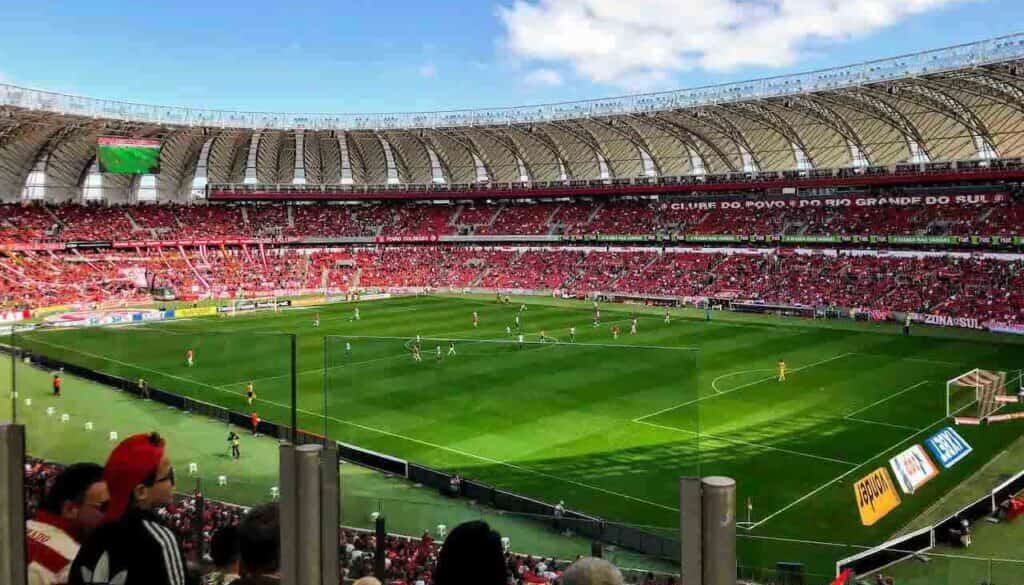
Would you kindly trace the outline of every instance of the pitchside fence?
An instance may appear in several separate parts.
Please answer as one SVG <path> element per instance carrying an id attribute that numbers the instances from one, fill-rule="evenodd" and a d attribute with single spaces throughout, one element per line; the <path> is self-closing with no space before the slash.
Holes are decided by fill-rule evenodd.
<path id="1" fill-rule="evenodd" d="M 480 505 L 479 514 L 455 505 L 439 514 L 436 505 L 420 502 L 357 497 L 346 507 L 343 496 L 343 523 L 358 528 L 373 528 L 374 512 L 423 519 L 419 526 L 436 537 L 464 521 L 483 517 L 488 509 L 535 526 L 549 525 L 552 537 L 578 536 L 676 563 L 679 557 L 678 527 L 643 526 L 613 521 L 572 510 L 572 504 L 531 498 L 510 489 L 473 478 L 473 467 L 460 468 L 458 491 L 450 490 L 455 470 L 419 464 L 356 444 L 368 438 L 365 433 L 348 441 L 342 429 L 360 429 L 338 422 L 344 416 L 355 416 L 349 400 L 365 401 L 368 395 L 356 396 L 354 392 L 378 392 L 383 386 L 366 387 L 355 380 L 387 380 L 381 376 L 396 368 L 395 361 L 412 363 L 408 339 L 359 340 L 358 352 L 366 361 L 382 357 L 376 370 L 353 364 L 341 338 L 327 338 L 322 363 L 297 363 L 290 335 L 254 335 L 250 333 L 196 333 L 136 328 L 90 328 L 83 344 L 80 329 L 72 342 L 59 331 L 16 333 L 0 349 L 11 361 L 11 379 L 0 381 L 10 399 L 0 401 L 0 419 L 30 424 L 45 416 L 52 445 L 90 445 L 88 460 L 104 461 L 115 441 L 135 432 L 145 432 L 182 422 L 180 414 L 154 420 L 124 421 L 116 436 L 78 415 L 64 422 L 59 399 L 19 396 L 17 389 L 29 385 L 17 376 L 35 376 L 34 387 L 48 387 L 53 374 L 83 378 L 167 405 L 169 409 L 202 415 L 226 423 L 223 436 L 197 438 L 203 445 L 175 445 L 181 486 L 201 485 L 205 497 L 251 505 L 276 498 L 279 484 L 276 467 L 259 474 L 229 475 L 214 469 L 189 469 L 190 449 L 209 448 L 208 440 L 223 444 L 225 462 L 230 456 L 228 430 L 241 433 L 248 431 L 304 443 L 336 442 L 340 459 L 397 476 L 457 498 L 468 499 Z M 526 340 L 521 351 L 516 343 L 457 342 L 458 358 L 490 367 L 521 355 L 576 364 L 594 373 L 622 366 L 608 360 L 612 352 L 660 370 L 679 387 L 678 401 L 685 402 L 695 397 L 696 352 L 664 349 L 631 349 L 552 343 Z M 679 446 L 692 456 L 678 462 L 678 475 L 699 475 L 698 419 L 695 412 L 678 417 Z M 291 409 L 293 379 L 317 366 L 325 367 L 322 394 L 296 395 Z M 440 389 L 450 386 L 450 374 L 439 368 L 436 356 L 423 351 L 424 371 L 418 382 Z M 250 407 L 244 392 L 251 378 L 257 398 Z M 238 364 L 251 362 L 253 356 L 262 356 L 255 370 L 242 371 Z M 591 489 L 567 483 L 567 493 Z M 512 547 L 529 552 L 530 543 L 519 541 Z M 187 366 L 187 350 L 192 348 L 194 367 Z M 537 476 L 557 486 L 558 478 Z M 252 412 L 260 416 L 254 430 Z M 65 381 L 64 392 L 76 391 Z M 153 354 L 165 356 L 154 365 Z M 17 363 L 31 363 L 31 368 L 18 367 Z M 649 357 L 637 361 L 640 352 Z"/>
<path id="2" fill-rule="evenodd" d="M 842 559 L 836 563 L 836 575 L 847 569 L 852 569 L 859 575 L 875 572 L 912 557 L 919 557 L 925 560 L 932 556 L 939 557 L 944 555 L 927 555 L 926 553 L 937 545 L 960 546 L 960 533 L 963 521 L 973 523 L 981 519 L 998 514 L 1002 505 L 1015 495 L 1024 491 L 1024 470 L 1001 483 L 986 494 L 935 524 L 896 538 L 875 547 Z M 966 557 L 947 557 L 958 559 L 957 563 L 982 566 L 998 573 L 1004 570 L 1001 565 L 1008 565 L 1016 571 L 1024 571 L 1024 562 L 1017 560 L 986 559 Z M 1010 581 L 989 579 L 987 583 L 1006 583 Z M 941 583 L 946 581 L 936 580 L 929 583 Z M 951 580 L 950 583 L 967 582 Z"/>

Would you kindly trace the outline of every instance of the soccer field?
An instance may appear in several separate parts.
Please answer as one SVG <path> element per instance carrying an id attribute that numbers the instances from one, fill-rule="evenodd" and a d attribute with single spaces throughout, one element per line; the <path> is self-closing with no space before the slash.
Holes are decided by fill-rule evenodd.
<path id="1" fill-rule="evenodd" d="M 124 327 L 35 332 L 19 335 L 14 343 L 49 356 L 129 378 L 143 377 L 155 386 L 287 423 L 290 379 L 289 333 L 296 334 L 299 426 L 333 438 L 432 467 L 455 470 L 472 479 L 616 521 L 654 527 L 674 528 L 678 520 L 678 478 L 682 475 L 726 475 L 738 479 L 738 518 L 745 523 L 740 544 L 740 564 L 766 567 L 777 561 L 803 561 L 811 572 L 825 574 L 835 560 L 856 551 L 827 543 L 869 545 L 883 541 L 1021 434 L 1023 422 L 957 429 L 975 449 L 967 459 L 935 478 L 870 529 L 860 525 L 852 484 L 895 454 L 951 423 L 945 416 L 945 381 L 975 367 L 1016 371 L 1024 366 L 1024 345 L 1014 338 L 919 328 L 905 338 L 892 325 L 813 321 L 716 313 L 709 323 L 697 312 L 674 312 L 671 324 L 664 324 L 662 310 L 602 305 L 602 326 L 593 328 L 590 304 L 532 299 L 520 318 L 526 342 L 522 348 L 506 333 L 520 307 L 482 299 L 443 297 L 411 297 L 360 303 L 360 321 L 349 304 L 221 319 L 208 318 Z M 413 361 L 409 347 L 422 335 L 422 362 Z M 639 334 L 629 335 L 629 314 L 639 310 Z M 250 410 L 243 390 L 251 379 L 257 396 Z M 779 359 L 789 366 L 785 383 L 774 379 Z M 183 354 L 194 348 L 196 365 L 188 368 Z M 577 344 L 568 343 L 568 329 L 577 327 Z M 614 323 L 624 330 L 616 341 L 609 330 Z M 481 325 L 473 328 L 471 312 L 478 311 Z M 453 338 L 457 355 L 446 355 Z M 311 326 L 318 310 L 322 326 Z M 539 342 L 542 330 L 552 342 Z"/>

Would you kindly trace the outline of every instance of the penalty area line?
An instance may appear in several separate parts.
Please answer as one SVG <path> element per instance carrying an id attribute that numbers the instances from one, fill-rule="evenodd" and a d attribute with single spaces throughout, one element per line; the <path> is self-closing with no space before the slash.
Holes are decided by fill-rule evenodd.
<path id="1" fill-rule="evenodd" d="M 769 376 L 714 394 L 708 395 L 662 409 L 633 419 L 632 422 L 640 422 L 646 419 L 696 403 L 721 396 L 775 379 L 777 376 Z M 790 370 L 791 373 L 800 371 L 821 365 L 847 357 L 854 355 L 856 354 L 852 352 L 847 352 Z"/>
<path id="2" fill-rule="evenodd" d="M 408 436 L 319 413 L 302 409 L 295 410 L 310 417 L 325 419 L 371 432 L 407 441 L 495 465 L 500 465 L 526 473 L 640 503 L 670 511 L 679 512 L 678 508 L 647 500 L 619 492 L 551 474 L 515 464 L 414 438 Z M 41 341 L 39 342 L 84 355 L 120 364 L 129 367 L 212 389 L 216 391 L 242 397 L 243 393 L 208 384 L 191 379 L 143 367 L 111 358 L 91 353 L 65 345 Z M 291 406 L 262 398 L 255 398 L 257 402 L 268 404 L 290 411 Z"/>
<path id="3" fill-rule="evenodd" d="M 649 426 L 656 428 L 692 435 L 698 438 L 708 438 L 725 442 L 749 446 L 828 462 L 850 466 L 855 466 L 855 463 L 848 461 L 774 446 L 746 441 L 725 436 L 699 432 L 642 421 L 633 420 L 632 422 Z"/>
<path id="4" fill-rule="evenodd" d="M 922 429 L 917 430 L 914 434 L 908 436 L 902 439 L 898 442 L 888 447 L 854 467 L 840 475 L 830 480 L 778 510 L 769 515 L 750 526 L 747 530 L 752 530 L 783 513 L 835 483 L 842 480 L 857 470 L 874 461 L 880 457 L 904 444 L 908 441 L 946 421 L 947 417 L 944 416 Z"/>

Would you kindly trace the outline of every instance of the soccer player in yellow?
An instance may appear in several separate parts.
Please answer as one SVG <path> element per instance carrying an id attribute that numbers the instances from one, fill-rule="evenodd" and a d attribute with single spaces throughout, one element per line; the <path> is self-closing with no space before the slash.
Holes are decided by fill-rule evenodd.
<path id="1" fill-rule="evenodd" d="M 786 364 L 782 359 L 778 363 L 778 381 L 783 383 L 786 379 Z"/>
<path id="2" fill-rule="evenodd" d="M 254 386 L 251 380 L 247 385 L 245 395 L 246 395 L 247 403 L 251 407 L 255 398 Z"/>

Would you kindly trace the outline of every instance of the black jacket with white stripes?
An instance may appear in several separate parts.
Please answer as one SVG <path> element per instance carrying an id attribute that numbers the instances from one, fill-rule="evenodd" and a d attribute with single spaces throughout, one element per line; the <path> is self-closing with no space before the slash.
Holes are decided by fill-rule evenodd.
<path id="1" fill-rule="evenodd" d="M 155 514 L 130 509 L 120 520 L 100 527 L 81 548 L 72 565 L 69 577 L 69 585 L 190 585 L 191 579 L 187 579 L 181 550 L 174 534 Z"/>

